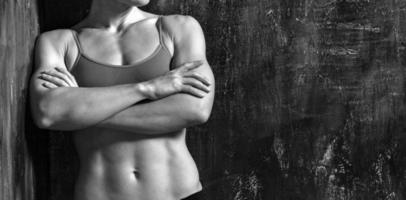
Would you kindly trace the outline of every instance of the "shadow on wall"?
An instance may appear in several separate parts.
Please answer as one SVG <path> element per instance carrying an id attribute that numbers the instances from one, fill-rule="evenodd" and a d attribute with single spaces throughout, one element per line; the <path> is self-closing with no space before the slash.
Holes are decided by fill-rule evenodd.
<path id="1" fill-rule="evenodd" d="M 73 178 L 77 171 L 77 162 L 74 158 L 75 151 L 69 134 L 57 132 L 51 132 L 39 129 L 33 122 L 31 115 L 30 105 L 28 102 L 26 105 L 25 129 L 26 127 L 25 136 L 28 149 L 34 168 L 34 188 L 36 200 L 48 200 L 63 196 L 67 200 L 73 199 L 65 194 L 73 194 Z M 88 11 L 90 6 L 91 0 L 61 0 L 57 1 L 47 0 L 37 0 L 37 8 L 39 27 L 40 33 L 56 29 L 71 27 L 82 19 Z M 66 184 L 57 183 L 64 179 L 68 180 Z M 55 165 L 57 165 L 58 169 L 64 169 L 57 172 L 54 171 Z M 31 74 L 34 72 L 34 66 L 32 66 Z"/>
<path id="2" fill-rule="evenodd" d="M 72 26 L 79 22 L 81 19 L 85 17 L 89 10 L 91 2 L 91 0 L 61 0 L 57 1 L 47 0 L 37 0 L 39 19 L 40 31 L 43 32 L 52 30 L 56 29 L 67 28 Z"/>

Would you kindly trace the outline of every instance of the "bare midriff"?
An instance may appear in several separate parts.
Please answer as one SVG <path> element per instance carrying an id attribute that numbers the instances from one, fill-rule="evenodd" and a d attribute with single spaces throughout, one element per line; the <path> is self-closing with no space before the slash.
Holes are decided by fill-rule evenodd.
<path id="1" fill-rule="evenodd" d="M 92 128 L 74 132 L 74 140 L 79 156 L 81 166 L 75 189 L 75 200 L 178 200 L 201 190 L 202 186 L 199 180 L 199 176 L 196 165 L 187 148 L 185 141 L 186 129 L 168 134 L 156 136 L 150 136 L 101 128 Z"/>

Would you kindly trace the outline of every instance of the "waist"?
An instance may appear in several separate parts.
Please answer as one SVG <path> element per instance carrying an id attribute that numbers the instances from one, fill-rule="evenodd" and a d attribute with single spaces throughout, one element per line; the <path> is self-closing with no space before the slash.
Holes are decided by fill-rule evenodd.
<path id="1" fill-rule="evenodd" d="M 185 130 L 155 137 L 148 137 L 126 132 L 120 132 L 102 129 L 90 129 L 75 133 L 74 139 L 80 159 L 80 171 L 76 187 L 76 200 L 82 200 L 93 199 L 93 200 L 150 199 L 160 199 L 161 197 L 165 199 L 178 199 L 195 192 L 201 188 L 197 168 L 185 144 Z"/>

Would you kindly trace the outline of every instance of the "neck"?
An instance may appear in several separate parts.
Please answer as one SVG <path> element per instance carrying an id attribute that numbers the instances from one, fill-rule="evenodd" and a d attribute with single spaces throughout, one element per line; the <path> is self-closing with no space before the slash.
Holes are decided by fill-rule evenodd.
<path id="1" fill-rule="evenodd" d="M 88 18 L 89 21 L 96 26 L 100 27 L 104 27 L 112 31 L 117 31 L 124 28 L 126 24 L 129 24 L 141 20 L 145 18 L 141 11 L 138 7 L 124 4 L 116 1 L 108 0 L 93 0 Z"/>

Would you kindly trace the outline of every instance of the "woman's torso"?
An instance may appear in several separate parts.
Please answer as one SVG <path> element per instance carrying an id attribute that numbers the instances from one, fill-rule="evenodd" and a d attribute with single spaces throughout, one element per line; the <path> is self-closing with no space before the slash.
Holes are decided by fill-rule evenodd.
<path id="1" fill-rule="evenodd" d="M 80 173 L 77 181 L 75 195 L 75 200 L 168 200 L 182 198 L 201 189 L 196 166 L 185 144 L 185 138 L 186 130 L 166 134 L 158 136 L 150 136 L 110 129 L 94 128 L 74 132 L 74 141 L 80 158 L 81 166 Z M 82 31 L 72 32 L 79 50 L 77 58 L 70 70 L 75 77 L 80 87 L 100 87 L 121 84 L 133 83 L 145 81 L 161 75 L 170 70 L 171 54 L 162 41 L 160 23 L 160 19 L 149 19 L 128 28 L 124 33 L 117 37 L 110 37 L 102 33 L 98 33 L 93 30 L 77 29 Z M 144 25 L 146 33 L 141 34 Z"/>

